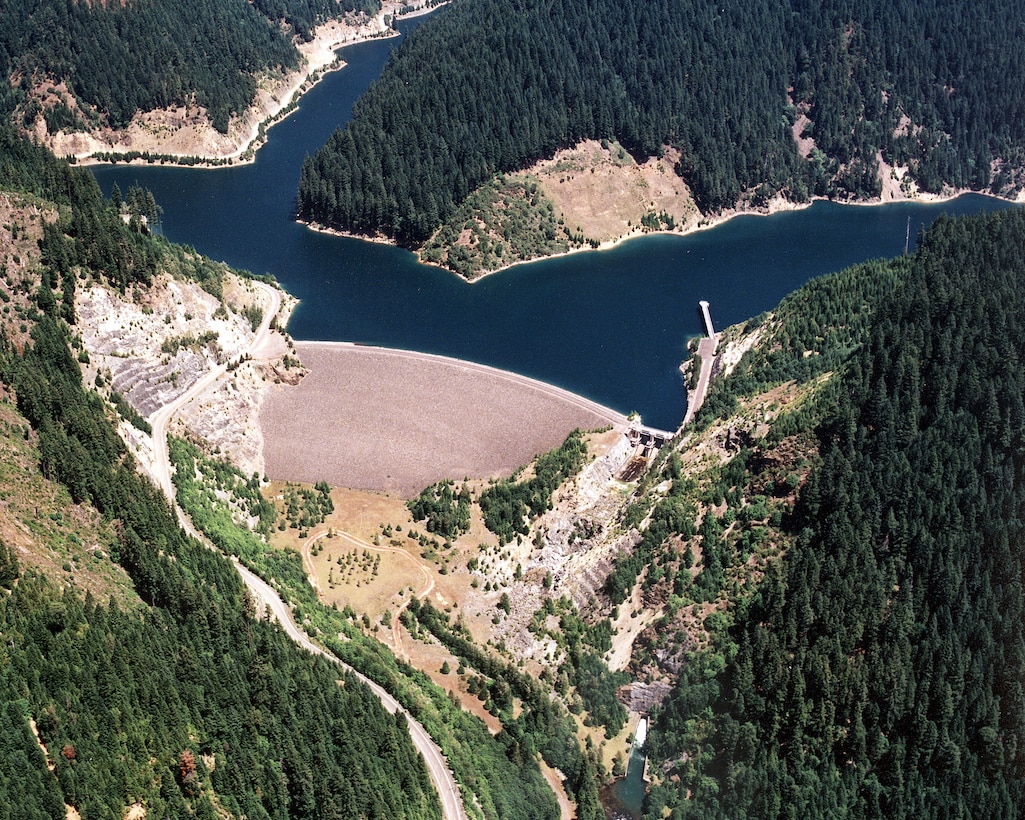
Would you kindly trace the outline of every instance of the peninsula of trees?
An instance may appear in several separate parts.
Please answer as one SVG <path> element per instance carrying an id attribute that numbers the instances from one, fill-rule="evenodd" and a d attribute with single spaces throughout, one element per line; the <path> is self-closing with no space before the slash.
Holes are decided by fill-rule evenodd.
<path id="1" fill-rule="evenodd" d="M 457 0 L 410 36 L 354 111 L 353 120 L 303 165 L 297 213 L 304 220 L 358 234 L 386 235 L 405 245 L 421 245 L 471 193 L 501 173 L 520 169 L 584 139 L 615 139 L 639 159 L 660 154 L 667 146 L 680 150 L 674 171 L 686 181 L 703 213 L 716 212 L 744 203 L 760 204 L 779 194 L 799 203 L 814 195 L 847 198 L 878 197 L 882 166 L 906 169 L 905 183 L 935 193 L 947 186 L 1009 194 L 1018 190 L 1025 146 L 1025 72 L 1020 40 L 1025 10 L 1008 0 L 988 0 L 968 6 L 948 0 L 894 3 L 860 0 L 851 3 L 761 0 L 743 3 L 604 0 Z M 800 151 L 795 136 L 812 138 L 815 149 Z"/>

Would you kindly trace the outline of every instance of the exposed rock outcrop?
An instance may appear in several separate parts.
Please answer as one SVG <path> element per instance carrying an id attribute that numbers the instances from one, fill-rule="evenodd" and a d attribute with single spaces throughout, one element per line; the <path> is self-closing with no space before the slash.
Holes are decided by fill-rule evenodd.
<path id="1" fill-rule="evenodd" d="M 124 294 L 97 282 L 76 292 L 78 327 L 89 362 L 84 371 L 87 383 L 107 386 L 121 394 L 140 415 L 146 418 L 187 391 L 214 365 L 232 363 L 229 374 L 183 408 L 172 430 L 179 435 L 188 435 L 225 454 L 245 472 L 263 472 L 262 441 L 257 418 L 264 384 L 269 380 L 282 380 L 278 371 L 299 375 L 299 368 L 285 369 L 280 360 L 289 350 L 287 338 L 276 332 L 269 352 L 271 363 L 246 361 L 245 354 L 254 339 L 253 317 L 269 307 L 266 293 L 249 281 L 227 273 L 222 283 L 223 303 L 195 283 L 161 276 L 148 288 L 135 288 Z M 143 445 L 137 434 L 126 436 L 135 450 Z"/>
<path id="2" fill-rule="evenodd" d="M 552 596 L 567 595 L 582 611 L 592 611 L 617 556 L 632 551 L 641 537 L 636 531 L 622 532 L 617 528 L 617 518 L 630 496 L 630 486 L 615 478 L 637 452 L 623 428 L 607 432 L 604 451 L 555 494 L 552 510 L 540 517 L 534 526 L 534 538 L 519 545 L 510 545 L 510 565 L 521 561 L 525 580 L 516 583 L 510 578 L 503 579 L 513 604 L 510 614 L 493 631 L 494 640 L 502 642 L 519 656 L 544 662 L 557 660 L 555 643 L 546 636 L 536 636 L 528 630 L 533 616 L 547 596 L 536 581 L 550 575 Z"/>
<path id="3" fill-rule="evenodd" d="M 647 715 L 655 706 L 660 705 L 672 690 L 672 686 L 668 682 L 659 680 L 649 683 L 635 682 L 621 687 L 617 694 L 618 699 L 632 712 Z"/>

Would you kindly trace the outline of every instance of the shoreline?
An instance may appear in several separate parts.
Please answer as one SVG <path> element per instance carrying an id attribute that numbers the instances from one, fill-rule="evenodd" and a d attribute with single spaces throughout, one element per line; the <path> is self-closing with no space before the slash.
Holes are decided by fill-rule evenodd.
<path id="1" fill-rule="evenodd" d="M 251 106 L 231 121 L 227 135 L 216 132 L 201 109 L 178 108 L 137 114 L 128 128 L 117 131 L 39 134 L 52 153 L 82 167 L 101 165 L 153 165 L 212 170 L 249 164 L 255 161 L 256 153 L 267 142 L 269 130 L 296 110 L 302 97 L 330 73 L 348 65 L 337 52 L 344 47 L 371 40 L 399 36 L 393 24 L 400 19 L 410 19 L 432 13 L 449 0 L 431 6 L 425 1 L 407 13 L 398 13 L 408 4 L 400 0 L 385 0 L 376 16 L 352 23 L 340 17 L 317 26 L 312 42 L 296 45 L 303 60 L 300 68 L 266 84 L 267 78 L 257 78 L 257 91 Z M 186 132 L 193 132 L 201 144 L 192 150 L 180 144 L 188 138 Z M 178 125 L 166 126 L 161 121 L 169 118 Z M 97 158 L 96 154 L 112 155 L 113 159 Z"/>
<path id="2" fill-rule="evenodd" d="M 445 271 L 468 285 L 472 285 L 489 277 L 522 265 L 533 264 L 587 252 L 600 252 L 613 249 L 627 242 L 659 235 L 682 237 L 720 227 L 735 218 L 745 216 L 768 217 L 780 213 L 807 209 L 819 201 L 859 207 L 874 207 L 902 204 L 933 204 L 950 202 L 966 194 L 974 194 L 1017 204 L 1025 204 L 1025 190 L 1014 199 L 1007 199 L 988 193 L 966 189 L 958 189 L 946 194 L 921 194 L 916 196 L 890 199 L 840 201 L 820 196 L 810 198 L 807 202 L 797 203 L 776 197 L 764 209 L 734 209 L 712 216 L 701 216 L 695 224 L 672 230 L 650 230 L 634 229 L 620 237 L 602 242 L 596 247 L 588 246 L 570 249 L 566 251 L 514 262 L 496 269 L 484 272 L 472 279 L 467 279 L 443 265 L 424 261 L 418 251 L 404 248 L 392 239 L 382 234 L 371 236 L 357 234 L 296 219 L 298 223 L 315 232 L 408 250 L 416 256 L 418 264 Z"/>
<path id="3" fill-rule="evenodd" d="M 325 226 L 317 223 L 295 218 L 295 222 L 314 232 L 335 237 L 353 239 L 373 244 L 390 246 L 400 249 L 410 250 L 400 245 L 393 239 L 383 234 L 368 235 L 355 233 Z M 416 251 L 409 251 L 417 256 L 419 262 L 419 257 Z M 420 262 L 420 264 L 428 265 L 429 263 Z"/>
<path id="4" fill-rule="evenodd" d="M 466 279 L 442 265 L 422 261 L 418 253 L 414 252 L 420 264 L 445 270 L 471 285 L 490 276 L 518 266 L 536 263 L 586 252 L 600 252 L 613 249 L 627 242 L 660 235 L 682 237 L 720 227 L 735 218 L 745 216 L 768 217 L 780 213 L 807 209 L 817 202 L 824 202 L 861 207 L 875 207 L 900 204 L 933 204 L 949 202 L 967 194 L 974 194 L 1017 204 L 1025 204 L 1025 190 L 1014 200 L 968 189 L 959 189 L 949 194 L 924 194 L 914 197 L 884 200 L 862 200 L 840 201 L 820 196 L 813 197 L 803 204 L 775 198 L 764 209 L 740 210 L 734 209 L 712 216 L 702 216 L 695 225 L 673 230 L 645 230 L 635 229 L 620 237 L 600 243 L 597 247 L 581 247 L 554 254 L 511 263 L 495 270 L 484 272 L 473 279 Z M 390 244 L 396 244 L 388 240 L 373 240 Z"/>

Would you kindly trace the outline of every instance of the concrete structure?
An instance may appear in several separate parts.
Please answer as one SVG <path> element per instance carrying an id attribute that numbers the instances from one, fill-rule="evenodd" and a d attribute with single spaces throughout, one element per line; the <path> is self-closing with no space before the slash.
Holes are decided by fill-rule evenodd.
<path id="1" fill-rule="evenodd" d="M 715 339 L 715 334 L 709 310 L 709 302 L 705 300 L 701 300 L 699 304 L 702 314 L 706 331 L 706 335 L 710 338 Z"/>
<path id="2" fill-rule="evenodd" d="M 653 450 L 659 449 L 665 444 L 672 439 L 675 434 L 671 432 L 658 429 L 635 423 L 631 423 L 627 435 L 632 446 L 640 446 L 644 448 L 644 457 L 648 457 Z"/>
<path id="3" fill-rule="evenodd" d="M 697 383 L 689 393 L 687 411 L 681 427 L 689 424 L 700 407 L 704 400 L 712 374 L 712 369 L 717 347 L 717 341 L 709 310 L 709 302 L 702 299 L 699 303 L 704 321 L 707 337 L 698 342 L 697 355 L 701 363 Z"/>

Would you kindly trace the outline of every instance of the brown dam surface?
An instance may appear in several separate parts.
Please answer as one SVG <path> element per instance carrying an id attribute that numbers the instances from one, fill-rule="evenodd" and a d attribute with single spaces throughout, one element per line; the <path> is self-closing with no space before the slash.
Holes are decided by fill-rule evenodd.
<path id="1" fill-rule="evenodd" d="M 622 414 L 559 388 L 506 371 L 434 355 L 342 343 L 296 342 L 296 349 L 308 372 L 298 386 L 277 385 L 269 389 L 260 412 L 266 474 L 272 479 L 312 482 L 323 480 L 335 486 L 386 491 L 409 498 L 437 480 L 507 476 L 538 454 L 558 446 L 574 428 L 588 429 L 628 423 Z"/>

